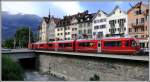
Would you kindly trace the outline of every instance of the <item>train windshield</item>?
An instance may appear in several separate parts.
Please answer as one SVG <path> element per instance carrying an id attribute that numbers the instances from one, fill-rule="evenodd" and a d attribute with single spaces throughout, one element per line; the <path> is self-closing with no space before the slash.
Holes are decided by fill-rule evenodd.
<path id="1" fill-rule="evenodd" d="M 131 42 L 131 46 L 138 46 L 139 45 L 137 41 L 136 40 L 132 40 Z"/>

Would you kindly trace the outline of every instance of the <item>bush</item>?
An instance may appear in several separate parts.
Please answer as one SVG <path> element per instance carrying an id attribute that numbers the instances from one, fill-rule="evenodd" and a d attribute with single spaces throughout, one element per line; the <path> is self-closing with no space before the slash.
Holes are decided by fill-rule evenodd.
<path id="1" fill-rule="evenodd" d="M 11 60 L 8 56 L 2 56 L 2 80 L 5 81 L 11 81 L 9 80 L 15 81 L 19 81 L 23 80 L 24 76 L 23 68 L 17 63 L 13 61 L 12 62 L 12 58 Z"/>

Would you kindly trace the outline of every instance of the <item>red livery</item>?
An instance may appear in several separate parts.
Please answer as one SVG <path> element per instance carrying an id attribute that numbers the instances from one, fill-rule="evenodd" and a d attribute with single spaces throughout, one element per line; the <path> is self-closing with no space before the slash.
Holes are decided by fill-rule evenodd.
<path id="1" fill-rule="evenodd" d="M 75 52 L 96 53 L 101 53 L 118 54 L 134 54 L 139 53 L 141 49 L 140 48 L 139 41 L 134 38 L 119 38 L 115 37 L 113 38 L 103 38 L 100 40 L 74 40 L 58 41 L 51 42 L 45 43 L 33 43 L 28 45 L 28 48 L 31 49 L 39 49 L 43 50 L 58 51 Z"/>

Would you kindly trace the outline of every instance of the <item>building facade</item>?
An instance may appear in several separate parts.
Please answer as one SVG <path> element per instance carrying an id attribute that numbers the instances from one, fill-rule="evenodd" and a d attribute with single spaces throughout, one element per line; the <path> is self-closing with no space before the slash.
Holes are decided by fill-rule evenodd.
<path id="1" fill-rule="evenodd" d="M 47 42 L 48 40 L 48 27 L 47 29 L 48 25 L 49 22 L 50 18 L 51 17 L 43 17 L 43 18 L 39 27 L 39 42 Z"/>
<path id="2" fill-rule="evenodd" d="M 48 41 L 55 41 L 55 29 L 57 25 L 60 20 L 61 19 L 52 17 L 49 22 L 48 27 Z"/>
<path id="3" fill-rule="evenodd" d="M 72 17 L 74 18 L 72 18 L 70 26 L 71 30 L 71 39 L 73 40 L 77 39 L 78 33 L 78 28 L 79 26 L 76 14 L 75 16 Z"/>
<path id="4" fill-rule="evenodd" d="M 116 6 L 112 12 L 108 15 L 107 20 L 107 25 L 109 34 L 105 35 L 108 37 L 113 37 L 118 36 L 123 37 L 127 35 L 128 35 L 128 29 L 127 25 L 128 23 L 127 16 L 126 12 L 125 12 L 118 7 L 120 6 Z"/>
<path id="5" fill-rule="evenodd" d="M 94 17 L 95 13 L 90 14 L 89 15 L 88 10 L 84 11 L 83 13 L 79 13 L 78 16 L 78 25 L 79 23 L 78 32 L 78 39 L 85 39 L 83 38 L 91 39 L 92 37 L 92 23 L 93 15 Z"/>
<path id="6" fill-rule="evenodd" d="M 138 39 L 139 39 L 140 43 L 140 46 L 144 48 L 148 47 L 149 35 L 148 19 L 148 11 L 149 13 L 148 9 L 148 5 L 142 4 L 142 2 L 140 2 L 138 3 L 130 9 L 128 11 L 128 21 L 129 35 Z"/>
<path id="7" fill-rule="evenodd" d="M 101 38 L 106 37 L 106 34 L 108 34 L 108 29 L 106 25 L 107 25 L 107 15 L 104 11 L 100 10 L 95 14 L 94 18 L 93 16 L 92 29 L 92 36 L 94 39 L 98 39 Z"/>

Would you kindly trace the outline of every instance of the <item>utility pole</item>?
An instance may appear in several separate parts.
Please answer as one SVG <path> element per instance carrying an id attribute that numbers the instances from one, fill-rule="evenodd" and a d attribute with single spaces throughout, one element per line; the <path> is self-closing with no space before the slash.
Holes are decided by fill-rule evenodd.
<path id="1" fill-rule="evenodd" d="M 32 43 L 31 42 L 30 35 L 30 26 L 29 29 L 29 40 L 28 44 Z"/>
<path id="2" fill-rule="evenodd" d="M 16 41 L 15 36 L 14 39 L 14 48 L 15 50 Z"/>

